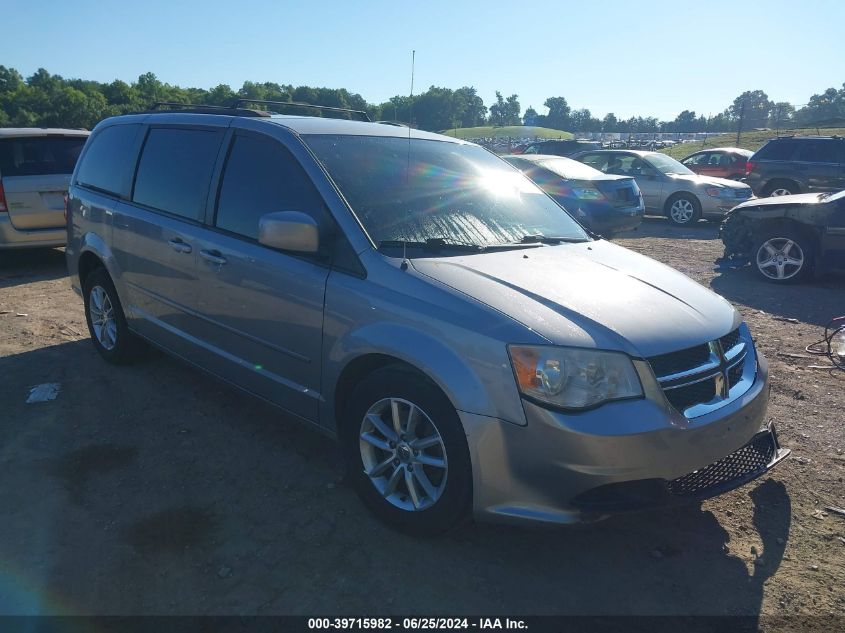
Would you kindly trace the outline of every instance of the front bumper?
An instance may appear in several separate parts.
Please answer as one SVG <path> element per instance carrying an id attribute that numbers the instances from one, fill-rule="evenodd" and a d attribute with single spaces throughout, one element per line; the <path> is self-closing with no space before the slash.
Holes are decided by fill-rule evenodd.
<path id="1" fill-rule="evenodd" d="M 66 228 L 26 230 L 15 229 L 7 213 L 0 213 L 0 250 L 24 248 L 48 248 L 62 246 L 66 244 L 67 235 Z"/>
<path id="2" fill-rule="evenodd" d="M 712 218 L 721 217 L 728 213 L 731 209 L 740 204 L 754 199 L 753 195 L 747 198 L 726 198 L 709 196 L 705 193 L 698 196 L 701 206 L 703 216 Z"/>
<path id="3" fill-rule="evenodd" d="M 656 397 L 610 403 L 591 411 L 574 414 L 553 411 L 525 401 L 526 427 L 486 417 L 461 412 L 473 464 L 474 492 L 474 512 L 479 519 L 506 521 L 530 520 L 551 523 L 573 523 L 594 520 L 611 513 L 720 494 L 760 476 L 784 458 L 790 452 L 779 447 L 773 429 L 765 424 L 769 390 L 767 362 L 759 355 L 757 377 L 746 393 L 721 408 L 690 420 Z M 761 457 L 755 453 L 751 468 L 742 468 L 744 454 L 759 445 Z M 730 468 L 735 461 L 741 465 Z"/>

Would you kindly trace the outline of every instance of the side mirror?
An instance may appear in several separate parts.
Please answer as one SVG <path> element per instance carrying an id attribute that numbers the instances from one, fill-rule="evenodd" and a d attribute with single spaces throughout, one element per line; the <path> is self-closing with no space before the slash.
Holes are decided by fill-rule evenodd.
<path id="1" fill-rule="evenodd" d="M 312 217 L 304 213 L 295 211 L 285 211 L 265 214 L 259 218 L 258 240 L 260 244 L 279 250 L 303 253 L 317 253 L 319 246 L 319 231 L 317 223 Z"/>

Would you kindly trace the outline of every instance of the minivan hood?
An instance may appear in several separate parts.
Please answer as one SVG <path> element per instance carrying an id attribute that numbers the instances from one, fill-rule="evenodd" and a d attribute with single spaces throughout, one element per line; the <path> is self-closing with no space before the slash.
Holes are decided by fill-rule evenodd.
<path id="1" fill-rule="evenodd" d="M 412 263 L 415 270 L 474 298 L 511 317 L 554 344 L 617 350 L 642 358 L 690 347 L 725 335 L 741 321 L 738 313 L 727 301 L 674 269 L 604 240 L 454 257 L 414 259 Z"/>

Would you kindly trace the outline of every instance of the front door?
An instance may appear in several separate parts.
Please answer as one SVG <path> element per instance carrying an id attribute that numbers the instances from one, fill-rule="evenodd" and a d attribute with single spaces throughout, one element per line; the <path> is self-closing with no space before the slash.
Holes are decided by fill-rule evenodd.
<path id="1" fill-rule="evenodd" d="M 264 214 L 281 211 L 298 211 L 312 215 L 321 226 L 327 226 L 328 215 L 321 198 L 296 160 L 279 140 L 252 132 L 236 131 L 232 139 L 221 177 L 215 213 L 195 244 L 198 277 L 196 307 L 200 320 L 198 336 L 206 346 L 206 353 L 214 356 L 212 371 L 232 382 L 275 403 L 304 418 L 317 422 L 320 398 L 321 354 L 324 295 L 329 269 L 324 258 L 283 253 L 261 245 L 257 242 L 259 219 Z"/>

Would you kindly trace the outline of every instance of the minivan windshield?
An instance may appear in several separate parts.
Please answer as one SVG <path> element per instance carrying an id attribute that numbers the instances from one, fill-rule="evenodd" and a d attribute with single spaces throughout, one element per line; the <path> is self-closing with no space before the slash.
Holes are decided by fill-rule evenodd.
<path id="1" fill-rule="evenodd" d="M 486 150 L 474 145 L 419 139 L 342 135 L 307 135 L 305 140 L 329 173 L 375 244 L 386 244 L 398 242 L 459 244 L 476 247 L 488 247 L 520 243 L 532 237 L 558 238 L 558 242 L 585 241 L 589 238 L 583 229 L 558 205 L 517 170 Z"/>
<path id="2" fill-rule="evenodd" d="M 692 171 L 680 162 L 662 153 L 656 152 L 649 154 L 646 158 L 647 162 L 651 164 L 656 169 L 666 175 L 694 175 L 695 172 Z"/>

